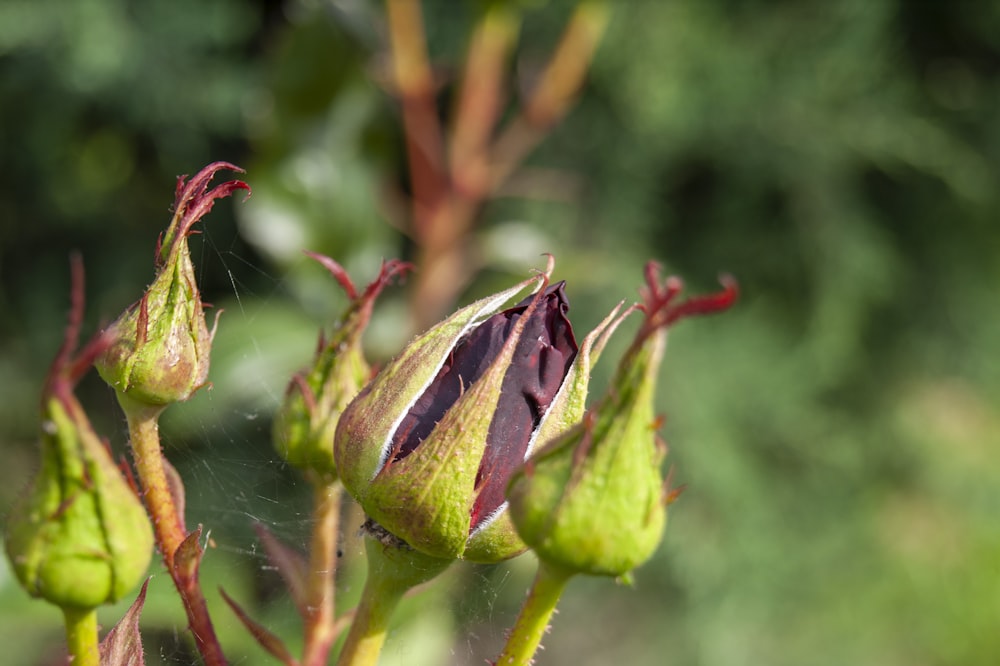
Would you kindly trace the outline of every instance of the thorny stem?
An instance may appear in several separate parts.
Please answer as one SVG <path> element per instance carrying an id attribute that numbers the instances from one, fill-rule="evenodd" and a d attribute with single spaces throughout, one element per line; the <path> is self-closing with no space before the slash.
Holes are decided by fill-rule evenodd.
<path id="1" fill-rule="evenodd" d="M 326 663 L 330 648 L 336 635 L 335 622 L 335 576 L 337 561 L 337 547 L 342 489 L 338 481 L 329 482 L 317 481 L 314 488 L 314 512 L 315 524 L 313 529 L 309 560 L 307 612 L 305 627 L 305 643 L 302 666 L 321 666 Z"/>
<path id="2" fill-rule="evenodd" d="M 494 666 L 526 666 L 532 663 L 532 659 L 548 626 L 549 621 L 568 581 L 573 573 L 539 562 L 538 572 L 505 646 Z"/>
<path id="3" fill-rule="evenodd" d="M 158 418 L 163 408 L 142 407 L 123 394 L 119 393 L 119 400 L 126 415 L 132 452 L 145 503 L 151 516 L 159 548 L 168 571 L 172 571 L 175 552 L 185 537 L 185 530 L 171 491 L 160 445 L 158 430 Z"/>
<path id="4" fill-rule="evenodd" d="M 158 548 L 183 603 L 197 648 L 207 666 L 224 666 L 226 661 L 213 628 L 204 596 L 197 578 L 197 563 L 193 566 L 179 566 L 175 556 L 187 537 L 185 525 L 170 487 L 158 432 L 158 418 L 165 407 L 144 405 L 134 401 L 122 393 L 118 393 L 118 398 L 126 417 L 133 456 L 145 503 L 152 520 Z"/>
<path id="5" fill-rule="evenodd" d="M 96 609 L 92 608 L 83 608 L 63 607 L 68 652 L 73 666 L 99 666 L 98 627 Z"/>

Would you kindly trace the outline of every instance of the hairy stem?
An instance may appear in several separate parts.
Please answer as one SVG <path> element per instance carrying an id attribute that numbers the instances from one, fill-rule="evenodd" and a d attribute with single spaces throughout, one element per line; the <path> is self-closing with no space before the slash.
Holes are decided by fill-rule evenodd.
<path id="1" fill-rule="evenodd" d="M 215 633 L 197 576 L 197 561 L 192 565 L 189 560 L 179 564 L 176 560 L 178 550 L 187 537 L 185 525 L 172 492 L 161 447 L 158 428 L 158 419 L 164 406 L 149 406 L 134 401 L 121 392 L 117 395 L 127 420 L 133 456 L 145 503 L 153 524 L 158 549 L 183 603 L 197 648 L 207 666 L 224 666 L 226 661 Z"/>
<path id="2" fill-rule="evenodd" d="M 337 563 L 337 548 L 342 488 L 338 481 L 328 482 L 318 481 L 314 489 L 314 514 L 315 522 L 310 549 L 308 591 L 308 615 L 305 628 L 305 645 L 302 662 L 303 666 L 321 666 L 327 663 L 328 654 L 335 636 L 335 575 Z"/>
<path id="3" fill-rule="evenodd" d="M 369 536 L 365 540 L 368 571 L 360 603 L 356 610 L 349 634 L 337 662 L 338 666 L 375 666 L 387 635 L 389 622 L 393 613 L 406 592 L 415 586 L 431 579 L 446 569 L 452 562 L 427 556 L 414 551 L 404 544 L 388 545 Z"/>
<path id="4" fill-rule="evenodd" d="M 530 664 L 544 634 L 561 595 L 572 573 L 545 564 L 540 562 L 536 577 L 505 646 L 496 662 L 496 666 L 526 666 Z"/>
<path id="5" fill-rule="evenodd" d="M 338 666 L 373 666 L 378 663 L 378 658 L 387 635 L 389 621 L 405 591 L 386 586 L 376 578 L 369 577 L 367 581 L 349 633 L 338 662 Z"/>
<path id="6" fill-rule="evenodd" d="M 98 627 L 96 609 L 90 608 L 82 608 L 64 607 L 63 609 L 68 651 L 73 666 L 99 666 L 99 656 Z"/>

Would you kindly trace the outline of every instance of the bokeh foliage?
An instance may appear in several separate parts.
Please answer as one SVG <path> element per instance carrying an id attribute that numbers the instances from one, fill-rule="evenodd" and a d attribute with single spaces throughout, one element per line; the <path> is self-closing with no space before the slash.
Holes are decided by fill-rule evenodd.
<path id="1" fill-rule="evenodd" d="M 738 276 L 745 296 L 737 308 L 721 317 L 684 323 L 672 334 L 660 396 L 678 480 L 690 486 L 672 511 L 665 545 L 629 590 L 601 580 L 572 583 L 539 664 L 571 664 L 995 664 L 1000 657 L 1000 344 L 1000 227 L 1000 124 L 1000 8 L 992 4 L 858 0 L 806 3 L 723 0 L 626 0 L 612 3 L 613 18 L 578 106 L 538 149 L 504 196 L 486 205 L 471 250 L 485 267 L 468 298 L 541 264 L 539 252 L 554 252 L 581 331 L 640 283 L 642 262 L 652 255 L 705 291 L 721 269 Z M 207 222 L 199 265 L 206 299 L 225 309 L 213 358 L 213 389 L 166 413 L 170 452 L 188 481 L 189 518 L 214 530 L 204 578 L 209 591 L 216 571 L 241 599 L 255 598 L 277 631 L 291 630 L 289 604 L 262 566 L 249 525 L 258 518 L 292 541 L 306 538 L 304 484 L 274 461 L 267 423 L 290 372 L 310 356 L 316 327 L 344 304 L 323 271 L 300 257 L 303 247 L 331 255 L 361 279 L 374 275 L 380 257 L 410 257 L 414 248 L 396 226 L 406 176 L 397 106 L 382 86 L 380 4 L 366 1 L 8 1 L 0 4 L 0 351 L 0 511 L 5 511 L 34 464 L 37 397 L 67 309 L 69 249 L 85 253 L 91 327 L 116 315 L 151 278 L 154 237 L 167 222 L 174 177 L 221 158 L 246 166 L 254 194 L 246 204 L 220 205 Z M 496 653 L 531 568 L 519 561 L 497 569 L 469 568 L 450 578 L 445 591 L 457 612 L 416 615 L 423 628 L 389 646 L 387 659 L 477 664 Z M 57 617 L 29 601 L 5 572 L 0 580 L 0 635 L 21 664 L 40 659 L 46 636 L 58 636 Z M 440 67 L 442 114 L 449 112 L 454 80 L 477 3 L 425 2 L 430 49 Z M 510 67 L 512 101 L 522 94 L 556 40 L 572 2 L 526 2 L 517 57 Z M 144 621 L 165 640 L 150 660 L 186 663 L 170 640 L 180 611 L 160 575 Z M 374 357 L 390 355 L 408 330 L 404 286 L 383 304 L 369 341 Z M 124 427 L 106 390 L 93 381 L 83 385 L 97 427 L 120 446 Z M 220 607 L 222 644 L 257 663 L 265 659 Z M 599 381 L 619 348 L 609 348 L 599 369 Z"/>

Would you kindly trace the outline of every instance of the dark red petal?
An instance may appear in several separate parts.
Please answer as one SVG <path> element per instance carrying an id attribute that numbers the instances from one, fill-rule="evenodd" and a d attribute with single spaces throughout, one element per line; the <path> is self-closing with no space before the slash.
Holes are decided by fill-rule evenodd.
<path id="1" fill-rule="evenodd" d="M 477 476 L 478 495 L 473 506 L 471 528 L 475 528 L 504 502 L 505 489 L 513 470 L 522 464 L 532 435 L 561 386 L 578 350 L 570 322 L 566 316 L 569 306 L 564 291 L 565 283 L 561 282 L 548 288 L 542 297 L 543 301 L 533 312 L 516 347 L 513 360 L 504 377 L 499 403 L 490 426 L 486 449 Z M 518 312 L 510 317 L 512 322 L 526 310 L 530 298 L 517 305 Z"/>
<path id="2" fill-rule="evenodd" d="M 480 378 L 500 352 L 504 342 L 510 333 L 513 323 L 504 313 L 499 313 L 481 324 L 455 346 L 434 380 L 417 400 L 403 419 L 393 437 L 394 460 L 401 459 L 413 451 L 431 432 L 436 424 L 454 404 L 465 389 Z"/>

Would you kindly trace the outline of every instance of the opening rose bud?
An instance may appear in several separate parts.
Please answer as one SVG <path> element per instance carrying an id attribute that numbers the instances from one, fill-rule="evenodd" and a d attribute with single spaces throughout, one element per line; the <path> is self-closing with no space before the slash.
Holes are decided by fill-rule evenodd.
<path id="1" fill-rule="evenodd" d="M 468 306 L 416 339 L 366 387 L 343 413 L 335 439 L 335 460 L 345 486 L 377 523 L 416 549 L 437 557 L 495 561 L 516 555 L 525 548 L 508 521 L 496 520 L 505 508 L 504 491 L 512 471 L 524 461 L 541 427 L 551 419 L 564 420 L 569 407 L 576 409 L 580 400 L 559 399 L 568 383 L 567 377 L 581 374 L 575 364 L 580 355 L 567 314 L 568 307 L 564 282 L 546 287 L 507 310 L 498 311 L 506 301 L 534 282 L 546 282 L 541 276 Z"/>
<path id="2" fill-rule="evenodd" d="M 392 439 L 391 464 L 408 456 L 424 441 L 450 408 L 456 403 L 466 387 L 478 381 L 501 352 L 505 343 L 511 338 L 517 322 L 526 316 L 514 353 L 514 358 L 504 374 L 499 399 L 489 430 L 485 449 L 476 478 L 477 495 L 472 509 L 471 526 L 472 531 L 503 503 L 503 483 L 527 451 L 529 442 L 545 411 L 558 391 L 577 352 L 577 346 L 570 323 L 566 317 L 569 306 L 565 296 L 565 283 L 561 282 L 546 289 L 538 306 L 531 308 L 533 297 L 528 297 L 513 307 L 494 315 L 477 327 L 452 350 L 435 379 L 404 416 Z"/>

